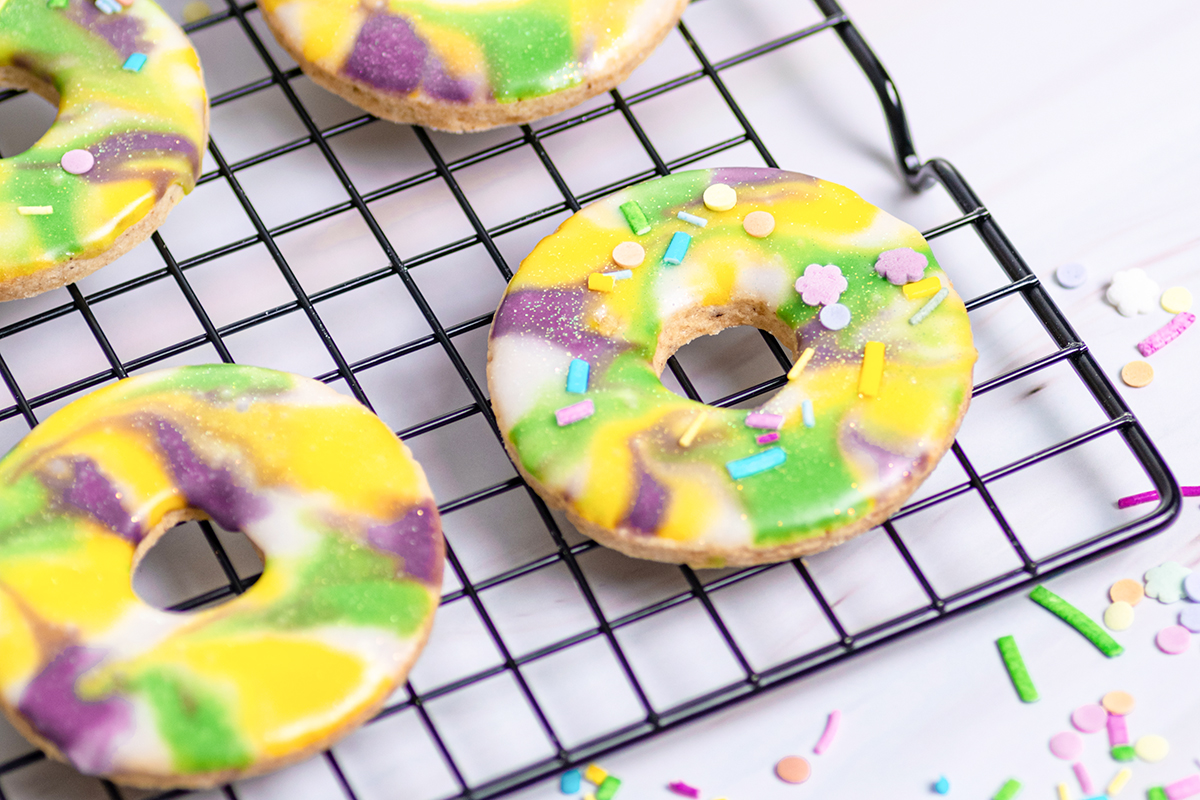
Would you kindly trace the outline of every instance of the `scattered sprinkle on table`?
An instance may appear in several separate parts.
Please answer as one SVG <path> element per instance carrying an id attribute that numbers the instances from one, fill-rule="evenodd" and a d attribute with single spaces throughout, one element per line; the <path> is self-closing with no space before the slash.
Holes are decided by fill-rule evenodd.
<path id="1" fill-rule="evenodd" d="M 851 320 L 852 315 L 848 307 L 839 303 L 833 303 L 823 307 L 819 313 L 819 320 L 822 326 L 829 330 L 840 330 L 846 327 Z"/>
<path id="2" fill-rule="evenodd" d="M 1082 791 L 1085 795 L 1091 795 L 1093 791 L 1094 787 L 1090 776 L 1082 762 L 1078 762 L 1071 766 Z"/>
<path id="3" fill-rule="evenodd" d="M 53 206 L 22 206 L 18 207 L 18 214 L 25 216 L 41 216 L 53 214 Z"/>
<path id="4" fill-rule="evenodd" d="M 584 773 L 584 778 L 589 782 L 598 786 L 608 777 L 608 772 L 598 765 L 594 763 L 588 765 Z"/>
<path id="5" fill-rule="evenodd" d="M 1029 674 L 1018 647 L 1013 636 L 1009 635 L 997 639 L 996 643 L 1009 676 L 1021 700 L 1026 703 L 1035 702 L 1038 698 L 1038 693 Z"/>
<path id="6" fill-rule="evenodd" d="M 948 779 L 944 776 L 940 776 L 937 782 L 933 786 L 933 790 L 937 793 L 943 795 L 949 794 L 950 786 Z"/>
<path id="7" fill-rule="evenodd" d="M 1113 748 L 1129 744 L 1129 740 L 1127 727 L 1124 716 L 1110 713 L 1106 723 L 1109 743 Z"/>
<path id="8" fill-rule="evenodd" d="M 668 789 L 674 793 L 685 797 L 696 798 L 700 798 L 700 792 L 698 788 L 693 787 L 682 781 L 677 781 L 668 784 Z"/>
<path id="9" fill-rule="evenodd" d="M 1200 602 L 1200 571 L 1193 571 L 1184 578 L 1182 586 L 1185 595 L 1191 602 Z"/>
<path id="10" fill-rule="evenodd" d="M 1144 576 L 1145 580 L 1144 588 L 1146 595 L 1164 604 L 1172 604 L 1180 601 L 1184 597 L 1183 581 L 1192 571 L 1172 560 L 1147 570 Z"/>
<path id="11" fill-rule="evenodd" d="M 1159 762 L 1169 754 L 1169 744 L 1164 737 L 1151 734 L 1139 738 L 1135 745 L 1135 751 L 1138 757 L 1149 763 Z"/>
<path id="12" fill-rule="evenodd" d="M 1151 787 L 1147 792 L 1147 800 L 1167 800 L 1167 796 L 1163 787 Z"/>
<path id="13" fill-rule="evenodd" d="M 1194 323 L 1196 318 L 1193 314 L 1185 312 L 1176 315 L 1173 319 L 1150 335 L 1139 343 L 1136 347 L 1143 357 L 1148 357 L 1176 339 Z"/>
<path id="14" fill-rule="evenodd" d="M 1200 633 L 1200 604 L 1188 604 L 1179 614 L 1178 620 L 1180 625 L 1186 628 L 1193 633 Z"/>
<path id="15" fill-rule="evenodd" d="M 1076 729 L 1085 733 L 1093 733 L 1103 729 L 1106 725 L 1108 714 L 1104 707 L 1098 704 L 1087 704 L 1076 709 L 1071 716 L 1071 722 Z"/>
<path id="16" fill-rule="evenodd" d="M 1171 287 L 1164 292 L 1161 298 L 1160 302 L 1164 310 L 1173 314 L 1178 314 L 1189 311 L 1193 302 L 1192 294 L 1187 288 L 1181 287 Z"/>
<path id="17" fill-rule="evenodd" d="M 630 241 L 624 241 L 615 246 L 612 252 L 612 260 L 619 266 L 627 268 L 631 268 L 639 266 L 644 262 L 645 254 L 644 248 L 636 242 Z"/>
<path id="18" fill-rule="evenodd" d="M 1163 629 L 1157 635 L 1155 641 L 1159 649 L 1166 654 L 1175 655 L 1184 653 L 1190 645 L 1191 633 L 1187 628 L 1180 625 L 1174 625 Z"/>
<path id="19" fill-rule="evenodd" d="M 1143 361 L 1136 360 L 1128 363 L 1121 369 L 1121 377 L 1123 382 L 1127 385 L 1134 388 L 1141 388 L 1146 386 L 1153 380 L 1154 372 L 1151 365 Z"/>
<path id="20" fill-rule="evenodd" d="M 675 266 L 680 265 L 685 257 L 691 241 L 691 236 L 686 233 L 677 231 L 672 236 L 662 260 L 664 264 Z"/>
<path id="21" fill-rule="evenodd" d="M 723 184 L 713 184 L 706 189 L 703 194 L 703 201 L 706 207 L 713 211 L 726 211 L 732 209 L 737 201 L 736 191 L 730 186 Z"/>
<path id="22" fill-rule="evenodd" d="M 147 62 L 147 55 L 140 53 L 132 53 L 123 64 L 122 68 L 127 71 L 140 72 Z"/>
<path id="23" fill-rule="evenodd" d="M 1017 779 L 1009 779 L 993 797 L 993 800 L 1013 800 L 1022 789 L 1022 785 Z"/>
<path id="24" fill-rule="evenodd" d="M 1157 491 L 1150 491 L 1122 498 L 1118 502 L 1118 508 L 1126 508 L 1143 503 L 1158 501 L 1160 496 Z M 1200 496 L 1200 486 L 1181 486 L 1180 491 L 1183 497 L 1191 497 Z"/>
<path id="25" fill-rule="evenodd" d="M 1083 747 L 1083 740 L 1078 734 L 1072 731 L 1063 731 L 1053 736 L 1049 742 L 1049 748 L 1052 754 L 1058 758 L 1070 761 L 1075 761 L 1082 755 Z"/>
<path id="26" fill-rule="evenodd" d="M 1132 775 L 1132 771 L 1128 768 L 1122 768 L 1114 777 L 1107 786 L 1106 793 L 1109 797 L 1114 797 L 1124 788 Z"/>
<path id="27" fill-rule="evenodd" d="M 840 710 L 833 710 L 828 716 L 825 728 L 814 748 L 814 753 L 820 755 L 827 751 L 831 745 L 838 731 L 840 724 L 841 714 Z"/>
<path id="28" fill-rule="evenodd" d="M 1124 648 L 1088 616 L 1044 587 L 1039 585 L 1032 590 L 1029 595 L 1032 600 L 1053 613 L 1084 636 L 1108 657 L 1115 657 L 1124 652 Z"/>
<path id="29" fill-rule="evenodd" d="M 1104 613 L 1103 618 L 1105 626 L 1114 631 L 1122 631 L 1131 627 L 1134 621 L 1134 614 L 1133 607 L 1127 602 L 1119 600 L 1110 604 Z"/>
<path id="30" fill-rule="evenodd" d="M 581 787 L 582 776 L 578 769 L 573 769 L 563 773 L 560 779 L 560 789 L 563 794 L 573 794 L 578 792 Z"/>
<path id="31" fill-rule="evenodd" d="M 616 794 L 621 784 L 621 780 L 609 774 L 600 784 L 595 793 L 596 800 L 611 800 Z"/>
<path id="32" fill-rule="evenodd" d="M 805 782 L 811 776 L 811 767 L 807 760 L 798 756 L 787 756 L 778 762 L 775 769 L 777 776 L 786 783 L 799 784 Z"/>
<path id="33" fill-rule="evenodd" d="M 764 238 L 768 236 L 773 232 L 775 225 L 775 218 L 769 212 L 761 211 L 753 211 L 746 215 L 743 221 L 743 226 L 746 233 L 755 238 Z"/>
<path id="34" fill-rule="evenodd" d="M 1184 800 L 1200 793 L 1200 774 L 1196 774 L 1170 784 L 1164 787 L 1165 796 L 1170 800 Z"/>
<path id="35" fill-rule="evenodd" d="M 1144 590 L 1141 582 L 1131 579 L 1126 578 L 1117 581 L 1110 587 L 1109 594 L 1110 599 L 1114 602 L 1122 601 L 1132 606 L 1136 606 L 1144 597 Z"/>
<path id="36" fill-rule="evenodd" d="M 83 149 L 73 149 L 65 153 L 62 157 L 60 163 L 63 170 L 71 174 L 78 175 L 85 174 L 92 170 L 95 164 L 95 158 L 90 151 Z"/>
<path id="37" fill-rule="evenodd" d="M 1082 286 L 1088 280 L 1088 273 L 1086 268 L 1083 264 L 1077 263 L 1067 263 L 1058 267 L 1055 273 L 1055 277 L 1058 283 L 1065 288 L 1072 289 Z"/>
<path id="38" fill-rule="evenodd" d="M 1069 789 L 1066 783 L 1059 783 L 1057 786 L 1057 791 L 1059 800 L 1071 800 Z"/>
<path id="39" fill-rule="evenodd" d="M 1136 704 L 1134 697 L 1126 692 L 1118 690 L 1107 692 L 1102 699 L 1101 704 L 1108 714 L 1123 716 L 1127 715 L 1131 713 Z"/>
<path id="40" fill-rule="evenodd" d="M 1110 754 L 1115 761 L 1122 762 L 1132 762 L 1135 758 L 1135 750 L 1130 744 L 1116 746 L 1111 749 Z"/>

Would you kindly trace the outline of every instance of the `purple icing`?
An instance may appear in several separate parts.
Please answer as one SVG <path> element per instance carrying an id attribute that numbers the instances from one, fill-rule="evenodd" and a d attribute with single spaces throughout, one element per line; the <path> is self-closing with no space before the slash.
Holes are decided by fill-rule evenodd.
<path id="1" fill-rule="evenodd" d="M 70 6 L 66 14 L 71 21 L 106 40 L 117 52 L 122 61 L 137 52 L 149 55 L 153 50 L 153 45 L 143 37 L 144 29 L 144 22 L 137 17 L 127 13 L 107 15 L 102 12 L 89 0 L 76 0 Z"/>
<path id="2" fill-rule="evenodd" d="M 637 495 L 633 505 L 626 517 L 623 524 L 640 534 L 651 535 L 657 531 L 662 519 L 668 497 L 668 491 L 647 472 L 639 466 L 638 471 Z"/>
<path id="3" fill-rule="evenodd" d="M 734 184 L 739 183 L 771 184 L 806 180 L 815 184 L 817 178 L 800 173 L 790 172 L 766 168 L 734 168 L 719 168 L 712 170 L 710 181 L 714 183 Z"/>
<path id="4" fill-rule="evenodd" d="M 627 346 L 590 331 L 583 330 L 580 322 L 586 298 L 586 292 L 557 289 L 530 289 L 510 293 L 503 300 L 496 314 L 492 332 L 493 338 L 509 334 L 531 335 L 551 342 L 569 351 L 573 357 L 589 361 L 594 371 L 600 358 L 610 358 Z"/>
<path id="5" fill-rule="evenodd" d="M 915 458 L 894 453 L 868 440 L 862 433 L 859 427 L 851 427 L 847 424 L 842 426 L 839 435 L 839 447 L 848 457 L 856 457 L 860 464 L 873 463 L 876 469 L 875 480 L 879 489 L 871 490 L 869 482 L 859 490 L 865 494 L 869 494 L 896 486 L 917 468 L 918 464 L 923 462 L 928 458 L 928 454 L 924 453 Z"/>
<path id="6" fill-rule="evenodd" d="M 72 646 L 61 651 L 50 664 L 30 682 L 17 708 L 38 734 L 57 747 L 79 771 L 88 774 L 101 774 L 111 770 L 113 753 L 120 737 L 128 734 L 132 729 L 133 711 L 128 702 L 116 697 L 98 702 L 83 701 L 75 695 L 75 684 L 79 677 L 104 659 L 105 652 Z"/>
<path id="7" fill-rule="evenodd" d="M 476 91 L 475 82 L 467 79 L 458 80 L 450 76 L 445 70 L 440 60 L 435 57 L 430 57 L 426 63 L 421 85 L 425 92 L 432 98 L 446 102 L 459 103 L 469 103 L 473 98 Z"/>
<path id="8" fill-rule="evenodd" d="M 371 527 L 367 532 L 367 541 L 372 547 L 398 556 L 403 559 L 406 575 L 429 584 L 440 586 L 443 563 L 442 541 L 436 508 L 431 502 L 426 502 L 408 511 L 400 520 L 387 524 Z"/>
<path id="9" fill-rule="evenodd" d="M 192 506 L 205 512 L 222 527 L 228 530 L 244 530 L 249 523 L 266 515 L 268 510 L 267 503 L 239 484 L 229 469 L 205 464 L 190 448 L 181 432 L 167 421 L 155 419 L 151 423 L 176 484 Z"/>
<path id="10" fill-rule="evenodd" d="M 144 537 L 145 531 L 140 523 L 132 518 L 120 502 L 120 492 L 100 471 L 94 462 L 87 458 L 77 458 L 73 460 L 74 474 L 72 483 L 60 491 L 63 502 L 83 512 L 131 543 L 136 544 Z"/>
<path id="11" fill-rule="evenodd" d="M 428 49 L 404 19 L 388 14 L 374 14 L 366 21 L 360 31 L 353 50 L 343 68 L 343 73 L 348 77 L 382 90 L 399 93 L 407 93 L 416 89 L 424 73 Z"/>
<path id="12" fill-rule="evenodd" d="M 80 177 L 87 180 L 101 182 L 128 178 L 128 170 L 137 168 L 130 159 L 147 153 L 178 154 L 187 159 L 194 175 L 198 175 L 200 167 L 200 155 L 194 142 L 175 135 L 148 132 L 127 132 L 109 136 L 89 149 L 96 158 L 95 168 Z"/>

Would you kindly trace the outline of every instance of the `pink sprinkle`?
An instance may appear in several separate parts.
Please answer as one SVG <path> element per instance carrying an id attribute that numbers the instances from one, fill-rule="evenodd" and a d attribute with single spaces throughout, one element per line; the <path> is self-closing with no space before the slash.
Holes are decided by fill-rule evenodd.
<path id="1" fill-rule="evenodd" d="M 1200 793 L 1200 774 L 1190 776 L 1174 783 L 1170 784 L 1165 787 L 1165 792 L 1169 800 L 1184 800 Z"/>
<path id="2" fill-rule="evenodd" d="M 1149 502 L 1157 501 L 1160 497 L 1157 491 L 1151 491 L 1133 495 L 1119 499 L 1118 504 L 1118 508 L 1122 509 Z M 1182 496 L 1187 497 L 1193 497 L 1200 496 L 1200 486 L 1180 486 Z"/>
<path id="3" fill-rule="evenodd" d="M 820 755 L 824 753 L 832 743 L 838 731 L 841 717 L 841 710 L 834 710 L 829 714 L 824 731 L 814 748 L 814 753 Z"/>
<path id="4" fill-rule="evenodd" d="M 745 419 L 745 425 L 752 428 L 777 430 L 782 427 L 785 419 L 783 415 L 760 412 L 750 412 Z"/>
<path id="5" fill-rule="evenodd" d="M 681 781 L 669 783 L 667 788 L 676 794 L 691 798 L 699 798 L 700 794 L 699 790 Z"/>
<path id="6" fill-rule="evenodd" d="M 1086 795 L 1092 795 L 1094 790 L 1091 778 L 1082 762 L 1076 762 L 1072 768 L 1080 785 L 1081 791 Z"/>
<path id="7" fill-rule="evenodd" d="M 1077 760 L 1082 753 L 1083 747 L 1083 741 L 1078 734 L 1072 731 L 1064 731 L 1053 736 L 1049 742 L 1049 748 L 1052 754 L 1061 759 L 1072 761 Z"/>
<path id="8" fill-rule="evenodd" d="M 803 275 L 796 280 L 794 285 L 797 292 L 801 292 L 801 301 L 810 306 L 837 304 L 841 294 L 848 288 L 848 282 L 837 265 L 827 265 L 811 264 L 806 267 Z"/>
<path id="9" fill-rule="evenodd" d="M 1179 625 L 1174 625 L 1163 629 L 1156 635 L 1156 643 L 1160 650 L 1166 654 L 1177 655 L 1186 651 L 1190 645 L 1191 633 L 1187 628 Z"/>
<path id="10" fill-rule="evenodd" d="M 899 248 L 882 252 L 875 265 L 876 272 L 895 285 L 900 285 L 921 280 L 928 262 L 927 257 L 909 248 Z"/>
<path id="11" fill-rule="evenodd" d="M 84 174 L 90 171 L 95 165 L 95 158 L 90 151 L 82 149 L 77 149 L 66 152 L 62 157 L 60 163 L 63 170 L 71 174 L 78 175 Z"/>
<path id="12" fill-rule="evenodd" d="M 765 444 L 777 441 L 780 437 L 778 432 L 773 431 L 768 433 L 763 434 L 756 437 L 756 442 L 759 444 Z"/>
<path id="13" fill-rule="evenodd" d="M 593 415 L 595 411 L 593 402 L 590 398 L 555 411 L 555 415 L 557 423 L 560 427 L 572 424 Z"/>
<path id="14" fill-rule="evenodd" d="M 1093 733 L 1105 727 L 1107 720 L 1107 712 L 1100 704 L 1087 704 L 1076 709 L 1073 713 L 1071 719 L 1073 725 L 1080 731 L 1086 733 Z"/>
<path id="15" fill-rule="evenodd" d="M 1107 727 L 1110 746 L 1113 747 L 1129 744 L 1129 740 L 1127 728 L 1124 716 L 1109 713 L 1107 721 Z"/>
<path id="16" fill-rule="evenodd" d="M 1150 356 L 1175 339 L 1194 323 L 1196 318 L 1194 314 L 1188 312 L 1184 312 L 1175 316 L 1172 320 L 1149 336 L 1137 345 L 1138 351 L 1145 357 Z"/>

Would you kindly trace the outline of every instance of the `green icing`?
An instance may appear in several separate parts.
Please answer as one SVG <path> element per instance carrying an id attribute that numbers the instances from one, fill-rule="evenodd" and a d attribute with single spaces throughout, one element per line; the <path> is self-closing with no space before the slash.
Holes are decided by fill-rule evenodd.
<path id="1" fill-rule="evenodd" d="M 0 483 L 0 541 L 3 541 L 8 533 L 24 522 L 32 515 L 43 510 L 46 506 L 49 496 L 45 487 L 39 478 L 32 473 L 23 473 L 15 481 Z"/>
<path id="2" fill-rule="evenodd" d="M 127 399 L 168 391 L 175 391 L 199 394 L 212 394 L 222 400 L 230 400 L 243 395 L 271 395 L 284 393 L 294 386 L 294 377 L 287 373 L 257 367 L 228 364 L 185 366 L 155 374 L 151 380 L 130 383 Z"/>

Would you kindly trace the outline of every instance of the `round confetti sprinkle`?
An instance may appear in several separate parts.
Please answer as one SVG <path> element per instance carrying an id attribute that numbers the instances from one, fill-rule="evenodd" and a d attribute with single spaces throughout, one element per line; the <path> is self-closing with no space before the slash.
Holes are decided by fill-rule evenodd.
<path id="1" fill-rule="evenodd" d="M 1098 704 L 1087 704 L 1076 709 L 1071 716 L 1071 722 L 1076 729 L 1085 733 L 1093 733 L 1106 728 L 1108 713 L 1104 707 Z"/>
<path id="2" fill-rule="evenodd" d="M 1139 738 L 1134 747 L 1136 755 L 1144 761 L 1152 763 L 1160 761 L 1168 755 L 1170 747 L 1166 739 L 1157 735 L 1147 735 Z"/>
<path id="3" fill-rule="evenodd" d="M 1124 383 L 1131 387 L 1138 388 L 1146 386 L 1153 380 L 1154 374 L 1153 367 L 1144 361 L 1136 360 L 1128 363 L 1121 369 L 1121 377 Z"/>
<path id="4" fill-rule="evenodd" d="M 195 22 L 208 16 L 212 13 L 211 9 L 207 3 L 202 0 L 194 0 L 185 5 L 182 11 L 182 18 L 185 23 Z"/>
<path id="5" fill-rule="evenodd" d="M 933 790 L 937 793 L 943 795 L 948 794 L 950 787 L 949 781 L 945 776 L 941 776 L 937 782 L 933 786 Z"/>
<path id="6" fill-rule="evenodd" d="M 1055 273 L 1055 277 L 1059 284 L 1065 288 L 1071 289 L 1080 287 L 1087 281 L 1088 275 L 1087 269 L 1084 265 L 1077 263 L 1068 263 L 1058 267 Z"/>
<path id="7" fill-rule="evenodd" d="M 1071 761 L 1077 760 L 1082 753 L 1084 743 L 1077 733 L 1070 731 L 1064 731 L 1050 738 L 1049 747 L 1052 754 L 1061 759 Z"/>
<path id="8" fill-rule="evenodd" d="M 1133 579 L 1122 579 L 1113 584 L 1109 592 L 1110 599 L 1114 602 L 1123 601 L 1127 603 L 1131 606 L 1136 606 L 1144 597 L 1144 590 L 1141 582 Z"/>
<path id="9" fill-rule="evenodd" d="M 618 266 L 630 268 L 639 266 L 644 262 L 645 254 L 644 248 L 639 244 L 631 241 L 626 241 L 618 244 L 612 251 L 612 259 Z"/>
<path id="10" fill-rule="evenodd" d="M 81 175 L 91 171 L 95 164 L 95 158 L 88 150 L 82 149 L 75 149 L 67 152 L 62 156 L 61 163 L 62 169 L 70 174 Z"/>
<path id="11" fill-rule="evenodd" d="M 1128 715 L 1133 709 L 1135 705 L 1135 699 L 1128 693 L 1120 690 L 1108 692 L 1102 699 L 1101 704 L 1109 713 L 1120 716 Z"/>
<path id="12" fill-rule="evenodd" d="M 746 216 L 743 222 L 743 227 L 748 234 L 756 238 L 764 238 L 770 234 L 774 229 L 775 225 L 775 219 L 771 213 L 763 211 L 753 211 Z"/>
<path id="13" fill-rule="evenodd" d="M 804 783 L 810 776 L 811 768 L 807 760 L 798 756 L 788 756 L 779 761 L 776 766 L 776 774 L 783 781 L 794 784 Z"/>
<path id="14" fill-rule="evenodd" d="M 1200 633 L 1200 604 L 1189 604 L 1179 613 L 1179 624 L 1194 633 Z"/>
<path id="15" fill-rule="evenodd" d="M 1156 643 L 1160 650 L 1168 654 L 1180 654 L 1186 651 L 1190 643 L 1191 633 L 1186 627 L 1175 625 L 1163 629 L 1156 636 Z"/>
<path id="16" fill-rule="evenodd" d="M 1133 607 L 1126 601 L 1116 601 L 1109 606 L 1104 613 L 1103 618 L 1105 626 L 1114 631 L 1124 631 L 1133 625 L 1134 617 Z"/>
<path id="17" fill-rule="evenodd" d="M 1183 588 L 1187 598 L 1193 602 L 1200 602 L 1200 570 L 1189 573 L 1183 580 Z"/>
<path id="18" fill-rule="evenodd" d="M 1163 309 L 1173 314 L 1183 313 L 1189 311 L 1193 303 L 1193 299 L 1189 290 L 1183 287 L 1173 287 L 1166 290 L 1163 294 L 1160 301 Z"/>
<path id="19" fill-rule="evenodd" d="M 819 320 L 826 329 L 833 330 L 840 330 L 846 327 L 849 323 L 851 319 L 851 312 L 847 307 L 839 303 L 835 303 L 823 307 L 819 314 Z"/>
<path id="20" fill-rule="evenodd" d="M 706 207 L 713 211 L 726 211 L 732 209 L 736 203 L 737 199 L 736 191 L 730 186 L 723 184 L 713 184 L 706 189 L 703 194 L 703 201 Z"/>

